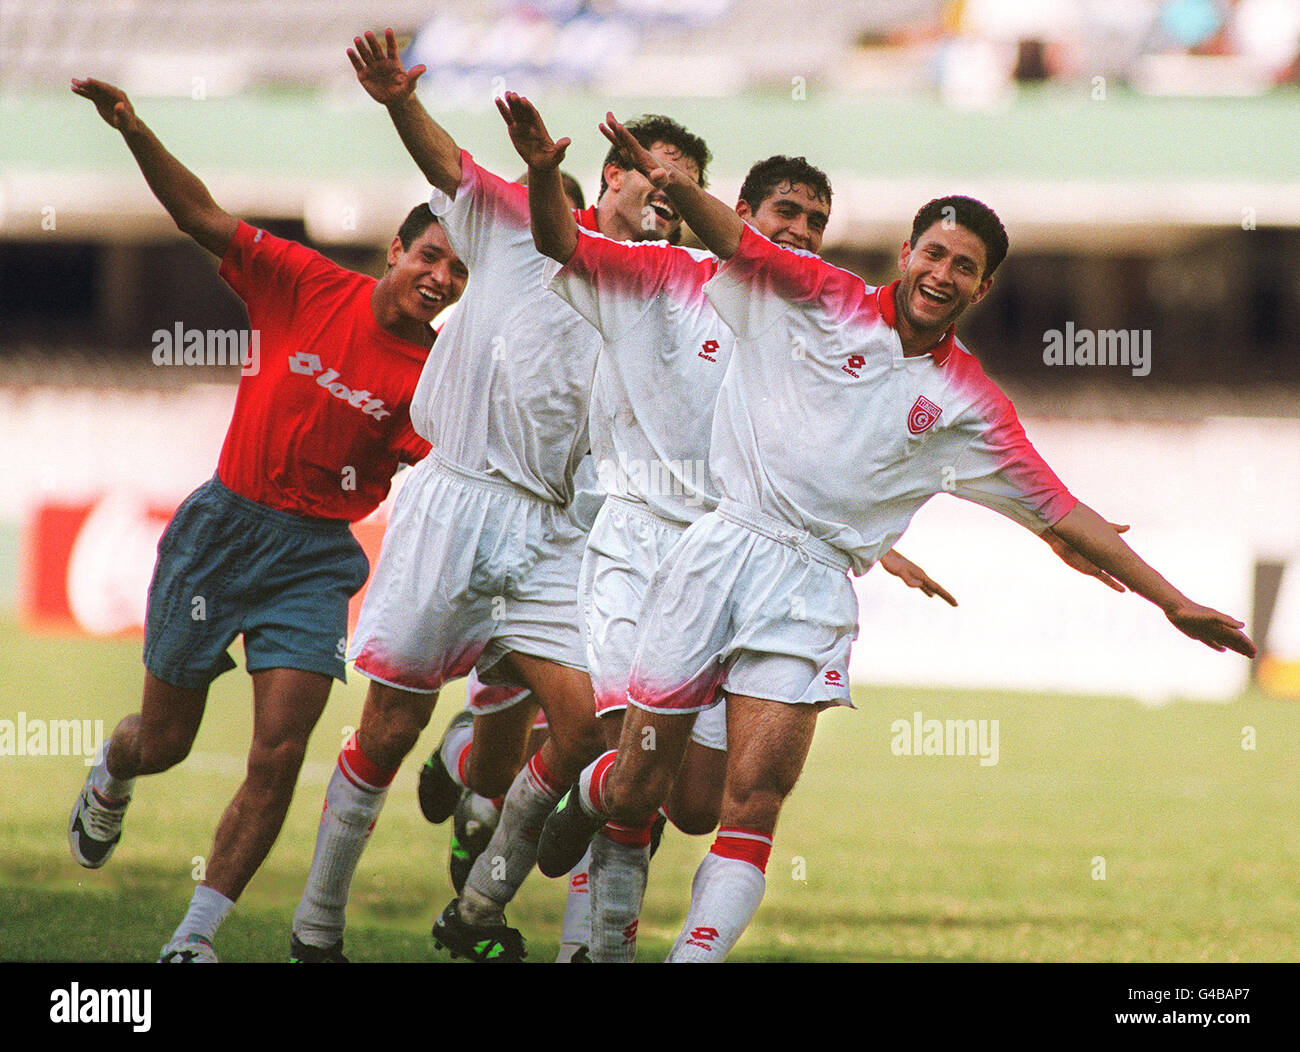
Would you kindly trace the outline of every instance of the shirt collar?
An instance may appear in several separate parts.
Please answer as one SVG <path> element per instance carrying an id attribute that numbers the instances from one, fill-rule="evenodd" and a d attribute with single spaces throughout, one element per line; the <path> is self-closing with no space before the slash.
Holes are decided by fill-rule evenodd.
<path id="1" fill-rule="evenodd" d="M 876 289 L 878 315 L 890 327 L 897 330 L 896 293 L 900 282 L 896 280 L 890 284 Z M 956 344 L 955 326 L 950 326 L 938 344 L 927 353 L 932 357 L 936 365 L 943 367 Z"/>

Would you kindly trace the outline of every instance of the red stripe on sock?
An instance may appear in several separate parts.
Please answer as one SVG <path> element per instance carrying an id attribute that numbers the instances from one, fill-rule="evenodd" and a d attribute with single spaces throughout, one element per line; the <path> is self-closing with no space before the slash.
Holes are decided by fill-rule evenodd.
<path id="1" fill-rule="evenodd" d="M 469 758 L 473 743 L 472 739 L 462 747 L 457 757 L 455 766 L 456 774 L 456 780 L 463 786 L 468 786 L 467 767 Z"/>
<path id="2" fill-rule="evenodd" d="M 764 873 L 770 856 L 772 846 L 771 841 L 765 834 L 747 830 L 727 828 L 720 830 L 709 852 L 719 856 L 748 862 Z"/>
<path id="3" fill-rule="evenodd" d="M 603 830 L 605 836 L 614 843 L 630 847 L 645 847 L 650 845 L 652 822 L 642 827 L 633 827 L 611 822 L 606 824 Z"/>
<path id="4" fill-rule="evenodd" d="M 541 787 L 552 796 L 559 797 L 567 787 L 565 784 L 559 783 L 541 758 L 540 749 L 529 759 L 528 768 L 532 776 Z"/>
<path id="5" fill-rule="evenodd" d="M 355 731 L 341 751 L 338 763 L 341 771 L 354 784 L 362 788 L 383 789 L 390 785 L 398 769 L 384 770 L 368 758 L 361 749 Z"/>
<path id="6" fill-rule="evenodd" d="M 605 813 L 604 796 L 607 777 L 617 757 L 617 750 L 611 750 L 601 755 L 595 763 L 589 786 L 589 801 L 600 815 Z"/>

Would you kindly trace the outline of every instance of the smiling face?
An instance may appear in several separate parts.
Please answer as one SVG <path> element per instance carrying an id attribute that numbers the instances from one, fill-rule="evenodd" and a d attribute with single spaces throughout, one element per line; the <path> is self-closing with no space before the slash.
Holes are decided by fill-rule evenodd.
<path id="1" fill-rule="evenodd" d="M 830 206 L 824 197 L 818 196 L 815 190 L 804 183 L 786 181 L 778 184 L 754 211 L 743 198 L 736 204 L 736 211 L 739 216 L 771 241 L 782 246 L 819 253 L 829 216 Z"/>
<path id="2" fill-rule="evenodd" d="M 674 241 L 680 231 L 681 219 L 664 192 L 655 188 L 646 177 L 634 169 L 624 170 L 610 163 L 605 170 L 609 208 L 602 211 L 602 232 L 615 239 L 629 241 L 660 240 Z M 698 183 L 700 179 L 699 165 L 676 147 L 663 142 L 655 142 L 648 150 L 657 160 L 673 164 Z"/>
<path id="3" fill-rule="evenodd" d="M 982 299 L 992 285 L 992 276 L 984 277 L 987 253 L 983 239 L 962 225 L 935 222 L 912 244 L 905 242 L 899 255 L 900 283 L 895 297 L 899 322 L 916 335 L 939 335 L 946 331 L 968 307 Z"/>
<path id="4" fill-rule="evenodd" d="M 394 238 L 388 251 L 388 271 L 383 280 L 391 287 L 394 307 L 407 319 L 427 325 L 443 310 L 458 300 L 463 292 L 468 278 L 468 268 L 454 253 L 440 225 L 433 221 L 404 251 L 400 238 Z"/>

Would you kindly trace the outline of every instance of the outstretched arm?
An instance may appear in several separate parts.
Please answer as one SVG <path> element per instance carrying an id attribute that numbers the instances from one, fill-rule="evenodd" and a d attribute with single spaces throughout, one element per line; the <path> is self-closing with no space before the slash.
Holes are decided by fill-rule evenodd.
<path id="1" fill-rule="evenodd" d="M 1249 658 L 1255 655 L 1254 643 L 1241 631 L 1243 623 L 1215 610 L 1192 602 L 1139 557 L 1122 539 L 1116 530 L 1091 508 L 1079 503 L 1052 527 L 1053 533 L 1102 570 L 1162 609 L 1171 623 L 1186 635 L 1218 651 L 1230 649 Z"/>
<path id="2" fill-rule="evenodd" d="M 1117 592 L 1123 593 L 1127 590 L 1123 585 L 1097 566 L 1066 542 L 1051 529 L 1047 529 L 1040 536 L 1057 556 L 1068 566 L 1082 574 L 1094 577 Z M 1126 533 L 1130 526 L 1111 523 L 1107 524 L 1118 533 Z"/>
<path id="3" fill-rule="evenodd" d="M 899 578 L 907 586 L 920 589 L 927 597 L 939 597 L 953 607 L 958 607 L 957 600 L 918 566 L 892 549 L 879 559 L 879 565 L 889 573 Z"/>
<path id="4" fill-rule="evenodd" d="M 531 230 L 538 251 L 562 263 L 567 263 L 577 248 L 578 228 L 564 189 L 559 167 L 571 140 L 566 137 L 557 143 L 552 140 L 537 110 L 526 98 L 508 91 L 504 97 L 496 100 L 497 107 L 505 122 L 512 142 L 523 160 L 527 163 Z"/>
<path id="5" fill-rule="evenodd" d="M 454 198 L 462 177 L 460 148 L 446 131 L 432 119 L 415 95 L 416 84 L 427 68 L 420 64 L 408 71 L 401 67 L 394 30 L 386 28 L 384 46 L 380 45 L 372 31 L 354 39 L 354 49 L 348 49 L 347 54 L 361 84 L 371 97 L 385 106 L 406 149 L 431 185 Z"/>
<path id="6" fill-rule="evenodd" d="M 666 193 L 681 216 L 704 245 L 720 259 L 729 259 L 737 250 L 744 232 L 744 222 L 734 210 L 703 189 L 684 172 L 672 165 L 661 162 L 637 142 L 636 138 L 608 112 L 606 122 L 600 126 L 601 133 L 630 160 L 635 168 L 648 178 L 652 184 Z"/>
<path id="7" fill-rule="evenodd" d="M 175 158 L 136 114 L 128 97 L 122 90 L 110 84 L 92 79 L 72 79 L 72 92 L 93 102 L 104 121 L 122 134 L 150 188 L 180 230 L 218 258 L 223 257 L 238 227 L 238 220 L 218 206 L 201 180 Z"/>

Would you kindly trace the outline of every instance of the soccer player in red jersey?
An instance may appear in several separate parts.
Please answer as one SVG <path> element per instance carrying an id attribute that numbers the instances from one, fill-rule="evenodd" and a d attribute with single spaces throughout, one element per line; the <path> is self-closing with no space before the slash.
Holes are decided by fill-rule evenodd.
<path id="1" fill-rule="evenodd" d="M 344 680 L 348 601 L 366 580 L 367 560 L 347 525 L 366 516 L 384 499 L 400 462 L 415 463 L 430 450 L 410 425 L 409 404 L 435 335 L 430 323 L 464 291 L 468 273 L 426 205 L 413 210 L 388 248 L 386 274 L 378 280 L 337 266 L 312 250 L 251 227 L 217 206 L 203 183 L 164 148 L 120 89 L 89 78 L 71 83 L 123 137 L 150 187 L 179 228 L 221 261 L 220 274 L 246 304 L 260 355 L 244 372 L 215 477 L 188 498 L 166 528 L 150 590 L 144 656 L 146 671 L 141 710 L 119 722 L 77 801 L 68 835 L 75 860 L 91 869 L 105 864 L 119 839 L 136 777 L 165 771 L 186 757 L 200 725 L 211 681 L 234 666 L 226 648 L 241 634 L 254 693 L 254 728 L 245 779 L 218 825 L 206 875 L 161 959 L 176 962 L 215 962 L 211 939 L 279 835 L 311 732 L 325 707 L 333 679 Z"/>
<path id="2" fill-rule="evenodd" d="M 1010 403 L 955 337 L 954 324 L 967 307 L 985 297 L 1008 246 L 1004 228 L 987 206 L 962 196 L 936 199 L 919 210 L 899 257 L 900 281 L 879 289 L 811 254 L 775 245 L 701 188 L 646 152 L 610 115 L 604 132 L 654 185 L 664 190 L 701 240 L 723 263 L 703 291 L 737 339 L 715 412 L 710 466 L 722 498 L 716 510 L 694 521 L 654 575 L 641 619 L 621 745 L 585 769 L 576 790 L 545 824 L 538 864 L 561 873 L 603 821 L 646 822 L 663 799 L 697 713 L 720 690 L 727 695 L 729 760 L 719 836 L 693 881 L 691 908 L 669 961 L 718 961 L 726 957 L 758 908 L 778 813 L 801 772 L 820 708 L 848 702 L 847 663 L 858 612 L 848 573 L 863 574 L 889 549 L 923 502 L 942 490 L 997 510 L 1037 533 L 1049 530 L 1104 573 L 1161 608 L 1175 629 L 1219 651 L 1255 654 L 1240 621 L 1190 600 L 1137 556 L 1110 525 L 1068 491 L 1029 443 Z M 808 612 L 801 620 L 785 614 L 798 601 Z M 654 751 L 638 747 L 647 732 L 656 738 Z"/>

